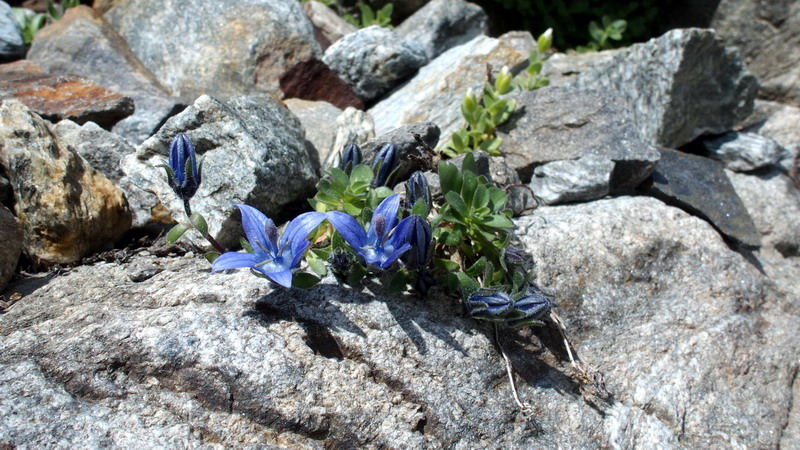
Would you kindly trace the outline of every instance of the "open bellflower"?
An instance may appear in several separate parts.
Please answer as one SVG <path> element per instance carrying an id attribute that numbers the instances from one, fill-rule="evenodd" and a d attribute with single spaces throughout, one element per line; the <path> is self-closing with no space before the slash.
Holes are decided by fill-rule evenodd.
<path id="1" fill-rule="evenodd" d="M 368 266 L 375 266 L 385 270 L 390 266 L 407 251 L 412 247 L 408 241 L 412 223 L 411 216 L 402 220 L 395 226 L 400 199 L 399 194 L 394 194 L 382 201 L 374 211 L 369 228 L 366 232 L 354 217 L 338 211 L 327 212 L 326 216 L 329 221 Z"/>
<path id="2" fill-rule="evenodd" d="M 169 164 L 167 172 L 169 184 L 178 197 L 186 202 L 196 193 L 201 182 L 201 171 L 198 165 L 197 156 L 189 138 L 184 133 L 179 133 L 173 140 L 170 147 Z"/>
<path id="3" fill-rule="evenodd" d="M 288 223 L 282 236 L 278 238 L 278 230 L 273 221 L 256 209 L 246 205 L 235 205 L 241 210 L 243 229 L 254 253 L 228 252 L 221 255 L 212 263 L 212 271 L 218 271 L 235 268 L 251 268 L 263 274 L 275 282 L 285 287 L 292 287 L 292 270 L 297 267 L 310 244 L 306 237 L 326 218 L 324 214 L 316 212 L 309 212 L 300 215 Z"/>

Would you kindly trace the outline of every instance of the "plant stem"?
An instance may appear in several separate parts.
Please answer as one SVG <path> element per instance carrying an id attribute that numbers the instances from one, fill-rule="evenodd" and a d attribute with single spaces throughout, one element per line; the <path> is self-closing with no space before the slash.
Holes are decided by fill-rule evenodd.
<path id="1" fill-rule="evenodd" d="M 226 252 L 225 248 L 221 246 L 215 238 L 209 234 L 208 234 L 204 236 L 207 240 L 214 248 L 215 250 L 221 254 Z"/>

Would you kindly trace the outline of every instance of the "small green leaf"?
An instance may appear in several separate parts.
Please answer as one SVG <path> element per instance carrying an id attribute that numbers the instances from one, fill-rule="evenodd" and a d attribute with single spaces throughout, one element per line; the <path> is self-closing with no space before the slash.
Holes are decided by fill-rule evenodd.
<path id="1" fill-rule="evenodd" d="M 485 185 L 481 184 L 482 185 L 478 185 L 473 196 L 472 203 L 472 211 L 477 210 L 486 207 L 488 204 L 490 199 L 489 196 L 489 191 Z"/>
<path id="2" fill-rule="evenodd" d="M 340 169 L 334 167 L 328 170 L 328 174 L 331 178 L 331 182 L 333 186 L 337 191 L 342 192 L 346 190 L 350 182 L 350 179 L 346 173 Z"/>
<path id="3" fill-rule="evenodd" d="M 503 190 L 496 187 L 492 187 L 488 188 L 490 200 L 490 206 L 493 211 L 498 211 L 504 208 L 507 201 L 507 194 Z"/>
<path id="4" fill-rule="evenodd" d="M 293 275 L 292 280 L 292 286 L 303 289 L 307 289 L 313 287 L 320 282 L 320 278 L 316 277 L 315 275 L 303 272 L 298 272 Z"/>
<path id="5" fill-rule="evenodd" d="M 465 204 L 465 211 L 462 213 L 459 209 L 459 212 L 466 217 L 468 217 L 474 194 L 478 184 L 478 179 L 474 172 L 467 170 L 463 170 L 463 179 L 461 191 L 461 197 Z"/>
<path id="6" fill-rule="evenodd" d="M 344 203 L 343 206 L 344 212 L 354 217 L 358 217 L 361 213 L 363 208 L 359 208 L 349 203 Z"/>
<path id="7" fill-rule="evenodd" d="M 445 196 L 445 199 L 448 205 L 457 213 L 466 218 L 468 214 L 467 206 L 465 202 L 460 195 L 453 191 L 449 191 Z"/>
<path id="8" fill-rule="evenodd" d="M 479 282 L 473 278 L 468 275 L 462 271 L 458 271 L 455 275 L 457 276 L 461 291 L 464 298 L 468 297 L 472 293 L 480 288 Z"/>
<path id="9" fill-rule="evenodd" d="M 327 267 L 324 260 L 317 257 L 317 256 L 310 252 L 306 258 L 310 268 L 315 273 L 321 277 L 327 275 Z"/>
<path id="10" fill-rule="evenodd" d="M 510 229 L 515 227 L 512 221 L 506 217 L 501 215 L 491 215 L 483 220 L 482 224 L 487 227 L 501 229 Z"/>
<path id="11" fill-rule="evenodd" d="M 208 235 L 208 226 L 206 221 L 202 215 L 198 213 L 193 213 L 191 217 L 190 216 L 190 221 L 192 224 L 204 237 Z"/>
<path id="12" fill-rule="evenodd" d="M 421 217 L 426 218 L 428 214 L 428 208 L 424 200 L 420 198 L 416 202 L 412 207 L 411 212 L 412 215 L 416 215 Z"/>
<path id="13" fill-rule="evenodd" d="M 210 263 L 214 264 L 213 263 L 220 255 L 220 253 L 215 251 L 209 251 L 204 254 L 205 259 Z"/>
<path id="14" fill-rule="evenodd" d="M 254 251 L 252 247 L 248 241 L 244 238 L 240 236 L 239 240 L 241 247 L 248 253 L 254 253 Z"/>
<path id="15" fill-rule="evenodd" d="M 166 236 L 166 243 L 171 244 L 175 243 L 187 230 L 191 228 L 191 225 L 182 223 L 177 223 L 174 227 L 170 229 Z"/>
<path id="16" fill-rule="evenodd" d="M 372 170 L 369 166 L 358 164 L 352 171 L 350 178 L 350 183 L 352 184 L 355 182 L 361 182 L 369 184 L 372 180 L 374 176 Z"/>
<path id="17" fill-rule="evenodd" d="M 440 258 L 434 258 L 433 261 L 436 267 L 448 272 L 453 272 L 459 269 L 459 264 L 456 262 L 448 259 Z"/>

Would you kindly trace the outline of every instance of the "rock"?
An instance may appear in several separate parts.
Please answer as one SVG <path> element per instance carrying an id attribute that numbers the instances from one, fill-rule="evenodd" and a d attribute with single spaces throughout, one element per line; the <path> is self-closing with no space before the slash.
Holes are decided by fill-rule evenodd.
<path id="1" fill-rule="evenodd" d="M 0 65 L 0 100 L 16 99 L 41 116 L 52 121 L 69 119 L 81 124 L 91 121 L 108 128 L 133 113 L 134 105 L 132 98 L 108 90 L 88 80 L 71 76 L 54 76 L 45 72 L 35 63 L 24 60 L 12 63 Z"/>
<path id="2" fill-rule="evenodd" d="M 745 61 L 761 82 L 760 96 L 800 106 L 800 57 L 796 50 L 800 42 L 800 4 L 794 1 L 786 0 L 765 3 L 753 0 L 724 0 L 719 2 L 709 25 L 716 30 L 718 35 L 726 44 L 736 47 L 742 55 Z"/>
<path id="3" fill-rule="evenodd" d="M 350 107 L 342 112 L 336 120 L 336 126 L 333 144 L 329 152 L 327 157 L 323 160 L 321 154 L 320 157 L 323 162 L 323 168 L 333 167 L 339 165 L 339 155 L 346 145 L 352 142 L 361 145 L 375 137 L 375 130 L 373 118 L 369 113 Z"/>
<path id="4" fill-rule="evenodd" d="M 313 27 L 296 0 L 231 0 L 223 2 L 209 2 L 205 0 L 191 0 L 179 2 L 165 2 L 149 0 L 131 0 L 114 4 L 104 17 L 127 42 L 141 61 L 167 88 L 180 97 L 191 100 L 204 93 L 222 98 L 259 91 L 279 94 L 278 77 L 297 63 L 322 55 L 314 36 Z"/>
<path id="5" fill-rule="evenodd" d="M 280 86 L 285 98 L 296 98 L 315 101 L 325 101 L 332 104 L 341 109 L 352 107 L 363 110 L 365 105 L 358 97 L 352 88 L 324 63 L 316 58 L 308 61 L 301 62 L 291 68 L 280 77 Z"/>
<path id="6" fill-rule="evenodd" d="M 325 51 L 323 61 L 355 90 L 356 94 L 365 101 L 374 100 L 387 92 L 413 73 L 426 62 L 419 46 L 402 40 L 392 31 L 376 25 L 358 30 L 340 39 Z"/>
<path id="7" fill-rule="evenodd" d="M 772 139 L 753 133 L 730 132 L 720 136 L 703 140 L 702 144 L 708 153 L 708 156 L 723 163 L 727 169 L 739 172 L 744 172 L 759 169 L 777 163 L 782 160 L 785 155 L 786 151 L 782 148 Z"/>
<path id="8" fill-rule="evenodd" d="M 199 258 L 134 256 L 130 263 L 81 266 L 39 288 L 27 279 L 14 288 L 28 294 L 0 319 L 0 440 L 22 447 L 62 446 L 117 447 L 221 446 L 480 448 L 495 447 L 575 448 L 652 446 L 705 447 L 720 441 L 747 448 L 776 448 L 792 401 L 791 387 L 796 363 L 785 355 L 797 355 L 800 311 L 790 295 L 728 248 L 708 224 L 649 197 L 621 198 L 543 209 L 516 221 L 527 249 L 533 254 L 536 279 L 558 298 L 560 312 L 581 360 L 604 376 L 613 401 L 585 402 L 555 328 L 521 332 L 500 328 L 499 339 L 511 362 L 521 400 L 534 405 L 535 421 L 526 421 L 517 410 L 491 326 L 467 319 L 454 299 L 436 296 L 426 300 L 385 294 L 378 285 L 359 290 L 336 286 L 330 277 L 312 290 L 271 289 L 268 283 L 243 271 L 210 275 L 207 263 Z M 787 290 L 800 288 L 800 267 L 785 265 Z M 149 268 L 162 272 L 132 280 L 131 272 Z"/>
<path id="9" fill-rule="evenodd" d="M 529 31 L 510 31 L 505 33 L 498 38 L 511 47 L 521 53 L 529 55 L 531 50 L 538 47 L 536 41 Z"/>
<path id="10" fill-rule="evenodd" d="M 757 175 L 726 172 L 728 177 L 754 222 L 757 229 L 762 235 L 762 244 L 765 250 L 774 249 L 785 257 L 800 256 L 800 228 L 797 224 L 800 217 L 800 192 L 795 187 L 791 178 L 779 170 L 774 169 Z"/>
<path id="11" fill-rule="evenodd" d="M 31 259 L 53 263 L 71 263 L 121 238 L 131 226 L 131 214 L 124 196 L 103 174 L 95 170 L 74 150 L 54 137 L 46 122 L 17 101 L 5 101 L 0 108 L 0 162 L 14 189 L 15 213 L 24 231 L 24 251 Z"/>
<path id="12" fill-rule="evenodd" d="M 604 63 L 595 65 L 591 71 L 582 73 L 574 82 L 576 86 L 618 93 L 626 99 L 642 138 L 646 143 L 671 148 L 678 148 L 704 134 L 719 134 L 730 130 L 751 112 L 758 85 L 755 77 L 747 71 L 737 52 L 727 48 L 717 39 L 713 30 L 701 29 L 677 29 L 644 43 L 631 46 Z"/>
<path id="13" fill-rule="evenodd" d="M 9 5 L 5 1 L 0 1 L 0 60 L 17 59 L 25 56 L 26 48 L 20 27 Z"/>
<path id="14" fill-rule="evenodd" d="M 88 122 L 82 126 L 68 120 L 64 120 L 50 127 L 59 141 L 65 145 L 70 146 L 94 168 L 104 174 L 111 181 L 118 182 L 123 175 L 120 165 L 121 159 L 125 156 L 134 153 L 135 149 L 126 142 L 122 137 L 101 128 L 93 122 Z"/>
<path id="15" fill-rule="evenodd" d="M 405 20 L 401 25 L 396 28 L 396 33 L 405 40 L 420 44 L 427 61 L 431 61 L 448 49 L 468 42 L 479 35 L 488 35 L 488 18 L 480 6 L 461 0 L 433 0 Z"/>
<path id="16" fill-rule="evenodd" d="M 615 163 L 607 158 L 592 154 L 573 160 L 567 160 L 555 161 L 536 167 L 530 186 L 534 193 L 543 203 L 551 205 L 555 204 L 596 200 L 610 194 L 610 177 L 614 169 Z"/>
<path id="17" fill-rule="evenodd" d="M 465 123 L 460 110 L 460 105 L 468 89 L 481 90 L 486 80 L 487 63 L 497 71 L 504 66 L 513 67 L 526 61 L 528 54 L 516 50 L 501 40 L 480 35 L 466 44 L 450 49 L 421 69 L 414 78 L 372 107 L 369 111 L 375 119 L 376 133 L 382 135 L 402 125 L 427 121 L 434 122 L 441 130 L 440 143 L 444 144 L 450 139 L 450 135 Z"/>
<path id="18" fill-rule="evenodd" d="M 761 237 L 751 217 L 719 163 L 703 157 L 666 149 L 660 149 L 661 157 L 652 174 L 652 184 L 645 185 L 645 192 L 683 209 L 710 222 L 720 233 L 747 247 L 754 248 L 761 246 Z"/>
<path id="19" fill-rule="evenodd" d="M 330 154 L 332 149 L 334 136 L 336 119 L 341 115 L 342 110 L 327 102 L 321 101 L 310 101 L 298 99 L 288 99 L 283 102 L 288 108 L 299 120 L 305 132 L 306 140 L 314 146 L 316 153 L 315 161 L 320 162 L 326 161 Z"/>
<path id="20" fill-rule="evenodd" d="M 616 55 L 626 50 L 623 49 L 614 49 L 595 52 L 579 53 L 554 53 L 543 63 L 542 72 L 550 81 L 550 86 L 559 86 L 566 85 L 574 81 L 577 76 L 583 73 L 592 71 L 593 67 L 605 64 L 612 59 Z"/>
<path id="21" fill-rule="evenodd" d="M 320 2 L 312 0 L 302 3 L 302 7 L 308 17 L 312 23 L 317 39 L 323 51 L 344 36 L 356 31 L 355 27 L 340 17 L 337 13 L 327 6 Z"/>
<path id="22" fill-rule="evenodd" d="M 156 132 L 166 119 L 186 106 L 180 100 L 173 98 L 131 51 L 124 39 L 96 13 L 86 6 L 78 6 L 67 11 L 62 19 L 54 22 L 37 33 L 36 38 L 28 54 L 28 59 L 32 60 L 51 73 L 75 75 L 92 81 L 104 87 L 132 98 L 136 107 L 133 114 L 115 125 L 113 131 L 127 139 L 131 143 L 137 145 Z"/>
<path id="23" fill-rule="evenodd" d="M 283 211 L 289 204 L 313 195 L 317 177 L 306 149 L 303 129 L 296 117 L 279 101 L 263 95 L 233 97 L 226 103 L 204 95 L 185 110 L 172 118 L 153 136 L 136 149 L 136 153 L 125 158 L 123 162 L 123 170 L 133 184 L 145 191 L 152 191 L 177 221 L 186 221 L 182 202 L 168 186 L 164 168 L 157 167 L 167 159 L 171 140 L 179 133 L 185 133 L 192 142 L 198 155 L 203 157 L 202 184 L 191 201 L 192 211 L 202 214 L 208 222 L 209 230 L 224 247 L 235 246 L 243 232 L 233 204 L 247 204 L 260 210 L 277 222 L 287 219 Z"/>
<path id="24" fill-rule="evenodd" d="M 374 156 L 381 148 L 390 143 L 394 144 L 397 149 L 399 170 L 394 179 L 395 183 L 405 181 L 414 171 L 434 169 L 432 158 L 436 155 L 433 150 L 438 143 L 440 132 L 438 127 L 433 122 L 423 122 L 402 126 L 390 132 L 379 136 L 361 146 L 365 162 L 371 163 Z"/>
<path id="25" fill-rule="evenodd" d="M 4 176 L 0 172 L 0 204 L 10 205 L 13 198 L 13 190 L 11 186 L 10 181 Z"/>
<path id="26" fill-rule="evenodd" d="M 800 121 L 800 108 L 793 106 L 761 101 L 756 103 L 763 106 L 768 112 L 762 120 L 749 126 L 746 131 L 754 132 L 766 137 L 771 138 L 778 142 L 782 147 L 788 151 L 779 164 L 789 173 L 796 172 L 798 165 L 796 161 L 800 152 L 800 130 L 797 126 Z M 800 189 L 800 182 L 797 184 Z"/>
<path id="27" fill-rule="evenodd" d="M 0 292 L 3 292 L 14 273 L 20 255 L 22 250 L 23 236 L 23 231 L 14 215 L 4 206 L 0 204 L 0 242 L 4 242 L 0 249 Z"/>
<path id="28" fill-rule="evenodd" d="M 610 188 L 613 193 L 634 188 L 650 174 L 659 157 L 658 150 L 640 139 L 633 120 L 624 100 L 618 96 L 606 92 L 578 90 L 566 87 L 549 87 L 533 91 L 525 91 L 515 95 L 518 101 L 517 110 L 508 122 L 498 127 L 497 134 L 502 140 L 501 148 L 508 164 L 518 172 L 523 182 L 529 181 L 536 166 L 554 161 L 571 160 L 591 155 L 603 158 L 614 163 L 610 175 Z"/>

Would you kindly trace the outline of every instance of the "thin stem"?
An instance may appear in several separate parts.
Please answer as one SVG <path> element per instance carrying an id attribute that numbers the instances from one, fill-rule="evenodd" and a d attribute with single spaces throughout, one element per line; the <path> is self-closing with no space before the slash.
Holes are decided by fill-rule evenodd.
<path id="1" fill-rule="evenodd" d="M 516 388 L 511 365 L 510 360 L 502 346 L 499 337 L 499 333 L 497 323 L 494 324 L 495 337 L 498 347 L 505 362 L 507 374 L 509 379 L 514 399 L 516 403 L 524 415 L 527 416 L 532 413 L 532 407 L 526 403 L 522 403 L 520 399 Z"/>
<path id="2" fill-rule="evenodd" d="M 191 218 L 192 214 L 192 213 L 190 205 L 190 198 L 186 197 L 187 198 L 183 198 L 183 200 L 184 210 L 188 218 Z"/>
<path id="3" fill-rule="evenodd" d="M 209 234 L 208 234 L 204 236 L 207 240 L 217 252 L 221 253 L 221 254 L 226 252 L 225 248 L 221 246 L 215 238 Z"/>

